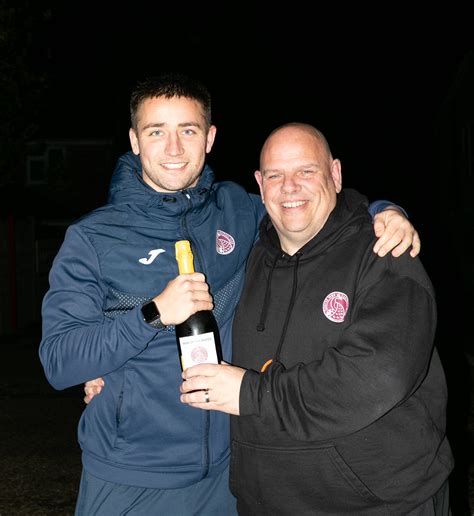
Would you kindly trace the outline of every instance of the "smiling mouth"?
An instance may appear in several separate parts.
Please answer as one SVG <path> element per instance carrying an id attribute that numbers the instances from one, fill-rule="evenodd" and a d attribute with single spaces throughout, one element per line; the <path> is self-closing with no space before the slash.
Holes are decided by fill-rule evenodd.
<path id="1" fill-rule="evenodd" d="M 164 168 L 168 170 L 177 170 L 185 167 L 187 163 L 188 162 L 180 162 L 178 163 L 161 163 L 161 166 Z"/>
<path id="2" fill-rule="evenodd" d="M 288 201 L 282 203 L 282 207 L 287 208 L 296 208 L 306 204 L 307 201 Z"/>

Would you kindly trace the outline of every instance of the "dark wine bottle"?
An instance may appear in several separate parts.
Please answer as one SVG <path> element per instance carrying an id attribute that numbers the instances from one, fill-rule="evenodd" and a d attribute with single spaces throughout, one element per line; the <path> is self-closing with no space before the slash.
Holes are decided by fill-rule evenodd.
<path id="1" fill-rule="evenodd" d="M 222 360 L 222 354 L 219 331 L 216 320 L 211 310 L 197 312 L 181 323 L 175 326 L 177 344 L 181 366 L 182 370 L 200 363 L 220 363 Z M 182 240 L 175 243 L 176 257 L 180 274 L 188 274 L 194 272 L 193 256 L 189 241 Z"/>

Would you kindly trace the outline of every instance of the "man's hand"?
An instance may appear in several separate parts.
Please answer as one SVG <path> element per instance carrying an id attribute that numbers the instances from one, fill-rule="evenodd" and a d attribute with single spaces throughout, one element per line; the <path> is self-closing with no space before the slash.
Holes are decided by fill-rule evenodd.
<path id="1" fill-rule="evenodd" d="M 410 256 L 415 257 L 420 253 L 421 243 L 418 233 L 408 219 L 397 208 L 388 208 L 374 216 L 374 227 L 375 235 L 379 237 L 374 246 L 373 251 L 381 257 L 385 256 L 389 251 L 395 257 L 401 256 L 411 245 Z"/>
<path id="2" fill-rule="evenodd" d="M 209 292 L 209 287 L 205 280 L 205 275 L 201 273 L 181 274 L 169 282 L 166 287 L 154 300 L 161 315 L 161 322 L 166 325 L 181 323 L 198 311 L 205 310 L 211 310 L 214 308 L 212 297 Z"/>
<path id="3" fill-rule="evenodd" d="M 162 292 L 154 298 L 161 315 L 161 321 L 164 325 L 181 323 L 196 312 L 202 310 L 212 310 L 214 305 L 209 291 L 209 287 L 205 280 L 204 274 L 200 273 L 194 273 L 190 274 L 183 274 L 170 281 Z M 85 403 L 88 404 L 94 396 L 100 393 L 105 384 L 102 377 L 86 382 L 84 386 L 85 397 L 83 398 Z"/>
<path id="4" fill-rule="evenodd" d="M 101 391 L 105 384 L 102 378 L 98 378 L 93 380 L 92 380 L 85 383 L 84 390 L 85 394 L 84 401 L 87 405 L 91 401 L 94 396 L 100 394 Z"/>
<path id="5" fill-rule="evenodd" d="M 243 377 L 245 373 L 245 369 L 223 363 L 219 364 L 200 364 L 187 369 L 181 374 L 184 380 L 180 388 L 181 395 L 180 399 L 182 403 L 186 403 L 194 407 L 209 410 L 217 410 L 235 415 L 240 415 L 239 404 L 240 389 Z"/>

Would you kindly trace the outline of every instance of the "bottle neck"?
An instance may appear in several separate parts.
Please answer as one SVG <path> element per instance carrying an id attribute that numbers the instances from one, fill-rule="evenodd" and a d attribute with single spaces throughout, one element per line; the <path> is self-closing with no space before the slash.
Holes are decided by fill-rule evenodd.
<path id="1" fill-rule="evenodd" d="M 182 240 L 175 243 L 176 258 L 178 263 L 179 273 L 182 274 L 189 274 L 194 273 L 193 256 L 189 240 Z"/>
<path id="2" fill-rule="evenodd" d="M 181 274 L 189 274 L 194 272 L 193 257 L 193 256 L 190 252 L 189 254 L 185 254 L 179 255 L 177 259 L 179 272 Z"/>

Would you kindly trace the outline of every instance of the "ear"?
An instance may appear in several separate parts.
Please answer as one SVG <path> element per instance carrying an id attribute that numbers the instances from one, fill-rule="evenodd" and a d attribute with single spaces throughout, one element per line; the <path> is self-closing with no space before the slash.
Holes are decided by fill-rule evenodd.
<path id="1" fill-rule="evenodd" d="M 139 144 L 137 136 L 135 131 L 132 127 L 129 130 L 129 137 L 131 145 L 132 150 L 135 155 L 139 155 L 140 153 Z"/>
<path id="2" fill-rule="evenodd" d="M 255 170 L 254 176 L 259 186 L 261 198 L 263 204 L 265 203 L 264 199 L 263 186 L 263 177 L 262 173 L 258 170 L 256 172 Z"/>
<path id="3" fill-rule="evenodd" d="M 211 125 L 207 134 L 206 149 L 206 153 L 209 153 L 211 150 L 215 139 L 217 128 L 213 125 Z"/>
<path id="4" fill-rule="evenodd" d="M 342 176 L 341 172 L 342 168 L 341 163 L 339 159 L 334 159 L 331 164 L 331 174 L 333 182 L 334 183 L 336 192 L 338 193 L 341 191 L 342 187 Z"/>

